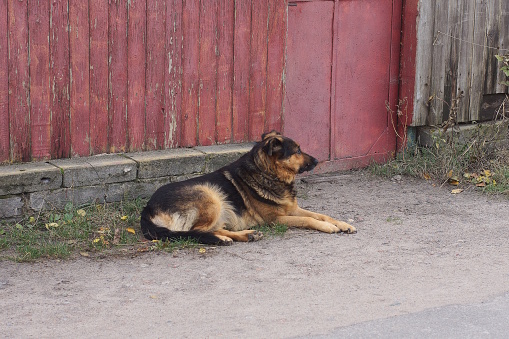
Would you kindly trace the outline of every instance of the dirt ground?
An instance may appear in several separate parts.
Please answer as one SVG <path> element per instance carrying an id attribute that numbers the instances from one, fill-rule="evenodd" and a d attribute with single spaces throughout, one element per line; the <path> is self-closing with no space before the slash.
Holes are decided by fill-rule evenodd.
<path id="1" fill-rule="evenodd" d="M 300 206 L 351 222 L 359 230 L 356 235 L 330 234 L 291 229 L 282 237 L 273 237 L 256 242 L 225 247 L 207 248 L 204 254 L 197 249 L 183 250 L 173 253 L 147 253 L 134 258 L 79 259 L 25 264 L 0 262 L 0 327 L 3 338 L 39 337 L 188 337 L 285 337 L 327 334 L 336 329 L 368 321 L 423 311 L 446 305 L 457 305 L 487 301 L 509 292 L 509 199 L 482 195 L 469 188 L 456 196 L 450 193 L 452 187 L 433 186 L 430 182 L 410 178 L 382 179 L 363 171 L 307 177 L 300 184 Z"/>

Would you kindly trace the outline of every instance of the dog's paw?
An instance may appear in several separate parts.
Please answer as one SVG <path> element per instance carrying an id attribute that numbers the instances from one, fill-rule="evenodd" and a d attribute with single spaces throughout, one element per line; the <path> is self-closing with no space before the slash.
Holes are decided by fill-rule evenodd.
<path id="1" fill-rule="evenodd" d="M 340 230 L 337 226 L 329 222 L 322 222 L 320 231 L 321 230 L 322 232 L 331 233 L 338 233 Z"/>
<path id="2" fill-rule="evenodd" d="M 259 231 L 255 230 L 253 232 L 248 234 L 248 242 L 258 241 L 259 240 L 263 238 L 263 233 Z"/>
<path id="3" fill-rule="evenodd" d="M 339 230 L 342 232 L 349 234 L 353 234 L 357 232 L 356 228 L 353 226 L 344 222 L 338 221 L 339 222 L 335 223 Z"/>
<path id="4" fill-rule="evenodd" d="M 228 246 L 233 245 L 233 240 L 231 238 L 224 236 L 218 236 L 219 240 L 218 245 L 223 246 Z"/>

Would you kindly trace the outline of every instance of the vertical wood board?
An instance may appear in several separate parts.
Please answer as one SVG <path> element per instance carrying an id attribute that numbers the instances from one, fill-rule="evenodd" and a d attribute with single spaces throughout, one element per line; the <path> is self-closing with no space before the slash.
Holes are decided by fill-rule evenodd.
<path id="1" fill-rule="evenodd" d="M 231 141 L 232 136 L 233 79 L 234 61 L 233 57 L 234 39 L 234 22 L 235 18 L 234 11 L 235 11 L 234 2 L 230 0 L 219 0 L 218 5 L 218 12 L 217 25 L 218 33 L 217 37 L 218 41 L 217 82 L 216 122 L 216 137 L 218 143 L 226 143 Z"/>
<path id="2" fill-rule="evenodd" d="M 127 0 L 111 0 L 109 4 L 109 106 L 109 132 L 108 132 L 110 152 L 122 152 L 126 150 L 127 136 L 127 64 Z"/>
<path id="3" fill-rule="evenodd" d="M 50 7 L 48 1 L 30 0 L 28 8 L 29 10 L 28 17 L 30 44 L 30 92 L 31 114 L 31 153 L 34 160 L 50 159 L 51 147 L 51 126 L 49 105 L 50 101 L 49 92 L 50 88 L 49 83 L 49 23 Z"/>
<path id="4" fill-rule="evenodd" d="M 50 58 L 51 114 L 51 154 L 52 158 L 65 158 L 70 157 L 71 153 L 70 118 L 69 84 L 70 80 L 69 48 L 68 11 L 68 1 L 64 1 L 52 0 L 51 5 L 50 44 Z"/>
<path id="5" fill-rule="evenodd" d="M 167 53 L 165 72 L 165 111 L 167 112 L 165 123 L 166 141 L 165 148 L 178 147 L 180 144 L 180 134 L 182 101 L 182 83 L 181 79 L 182 75 L 182 44 L 183 40 L 182 33 L 182 0 L 167 0 L 166 5 L 166 55 Z"/>
<path id="6" fill-rule="evenodd" d="M 268 14 L 268 0 L 257 0 L 252 2 L 251 42 L 249 96 L 249 118 L 248 127 L 250 140 L 258 140 L 263 132 L 266 131 L 265 126 L 266 97 L 267 75 L 267 36 Z"/>
<path id="7" fill-rule="evenodd" d="M 89 90 L 90 98 L 90 146 L 92 154 L 99 154 L 108 152 L 108 135 L 109 129 L 108 122 L 108 12 L 109 8 L 107 2 L 103 1 L 90 1 L 89 11 L 90 39 L 90 86 Z"/>
<path id="8" fill-rule="evenodd" d="M 183 74 L 182 77 L 182 93 L 181 132 L 181 146 L 187 147 L 197 145 L 197 130 L 199 77 L 198 73 L 199 65 L 199 21 L 195 18 L 199 18 L 200 4 L 199 0 L 184 0 L 183 6 L 182 23 L 183 38 L 182 59 Z"/>
<path id="9" fill-rule="evenodd" d="M 165 73 L 165 21 L 166 17 L 165 8 L 165 1 L 161 0 L 147 0 L 147 44 L 146 53 L 147 57 L 146 62 L 146 103 L 145 124 L 146 128 L 145 135 L 145 148 L 149 150 L 160 149 L 164 147 L 164 139 L 165 107 L 164 103 Z"/>
<path id="10" fill-rule="evenodd" d="M 198 129 L 198 141 L 200 145 L 211 145 L 215 143 L 216 131 L 216 95 L 217 73 L 217 60 L 216 51 L 218 50 L 217 41 L 217 23 L 218 4 L 217 0 L 200 1 L 200 23 L 199 66 L 199 86 Z"/>
<path id="11" fill-rule="evenodd" d="M 336 63 L 334 109 L 331 116 L 334 123 L 331 133 L 335 134 L 335 142 L 333 146 L 333 151 L 334 158 L 345 158 L 357 156 L 362 156 L 394 150 L 392 143 L 396 140 L 389 142 L 387 138 L 388 134 L 388 122 L 386 104 L 388 98 L 389 90 L 391 55 L 392 0 L 382 1 L 366 1 L 340 2 L 336 4 L 339 8 L 336 23 L 338 27 L 334 43 L 337 47 L 337 53 L 333 62 Z M 350 38 L 355 35 L 355 39 Z"/>
<path id="12" fill-rule="evenodd" d="M 279 0 L 269 0 L 268 31 L 267 72 L 266 123 L 266 131 L 276 130 L 281 131 L 282 127 L 283 101 L 284 85 L 283 81 L 285 60 L 286 42 L 286 34 L 282 34 L 286 29 L 287 25 L 286 21 L 287 17 L 287 3 Z"/>
<path id="13" fill-rule="evenodd" d="M 248 119 L 250 91 L 249 81 L 251 32 L 251 0 L 235 0 L 234 46 L 234 69 L 232 127 L 233 133 L 233 142 L 243 142 L 248 140 Z"/>
<path id="14" fill-rule="evenodd" d="M 431 56 L 433 52 L 434 34 L 434 18 L 435 0 L 420 0 L 418 8 L 419 10 L 417 20 L 417 36 L 415 76 L 416 81 L 415 90 L 415 94 L 413 100 L 413 113 L 412 126 L 418 126 L 425 125 L 429 110 L 429 99 L 431 95 L 431 74 L 433 59 Z"/>
<path id="15" fill-rule="evenodd" d="M 71 140 L 71 151 L 73 156 L 86 156 L 90 155 L 90 139 L 89 82 L 89 33 L 88 2 L 77 0 L 70 0 L 69 4 L 70 68 L 71 75 L 70 82 L 70 118 Z"/>
<path id="16" fill-rule="evenodd" d="M 31 160 L 30 143 L 30 99 L 29 56 L 28 14 L 27 1 L 22 2 L 14 0 L 9 0 L 7 5 L 8 9 L 9 52 L 9 108 L 10 130 L 11 160 L 15 162 Z"/>
<path id="17" fill-rule="evenodd" d="M 9 117 L 8 94 L 8 67 L 9 63 L 8 56 L 8 23 L 7 2 L 3 0 L 0 4 L 0 163 L 9 161 L 10 142 L 9 139 Z"/>

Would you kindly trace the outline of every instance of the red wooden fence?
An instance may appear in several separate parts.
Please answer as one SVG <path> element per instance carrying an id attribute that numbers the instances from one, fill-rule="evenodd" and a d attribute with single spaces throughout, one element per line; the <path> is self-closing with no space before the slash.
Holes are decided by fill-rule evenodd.
<path id="1" fill-rule="evenodd" d="M 286 0 L 111 0 L 107 2 L 102 0 L 81 1 L 75 0 L 7 0 L 0 2 L 0 162 L 15 162 L 90 155 L 99 153 L 149 150 L 254 140 L 264 131 L 282 128 L 283 78 L 286 36 Z"/>

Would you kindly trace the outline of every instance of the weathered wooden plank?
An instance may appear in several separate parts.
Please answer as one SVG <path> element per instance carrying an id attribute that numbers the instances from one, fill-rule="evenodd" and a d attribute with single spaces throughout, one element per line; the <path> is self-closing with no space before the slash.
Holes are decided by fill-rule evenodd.
<path id="1" fill-rule="evenodd" d="M 435 0 L 420 0 L 419 5 L 419 13 L 417 27 L 418 36 L 417 39 L 416 56 L 417 54 L 415 69 L 416 75 L 415 93 L 413 105 L 413 113 L 412 126 L 421 126 L 426 124 L 429 111 L 429 105 L 428 100 L 430 96 L 431 80 L 431 73 L 433 61 L 433 54 L 430 52 L 433 51 L 435 12 Z"/>
<path id="2" fill-rule="evenodd" d="M 71 154 L 74 156 L 86 156 L 90 155 L 90 139 L 89 88 L 89 37 L 88 2 L 76 0 L 71 0 L 69 3 L 70 68 L 71 72 L 70 91 L 70 112 Z"/>
<path id="3" fill-rule="evenodd" d="M 501 31 L 499 26 L 500 20 L 500 0 L 487 1 L 486 45 L 485 58 L 484 62 L 486 70 L 483 94 L 493 94 L 497 93 L 498 73 L 498 61 L 495 57 L 498 51 L 499 38 L 500 34 L 508 34 L 509 28 L 507 27 Z M 507 0 L 502 0 L 502 2 L 507 2 Z"/>
<path id="4" fill-rule="evenodd" d="M 487 49 L 485 48 L 487 41 L 486 33 L 487 29 L 487 0 L 475 0 L 475 9 L 473 42 L 472 46 L 473 50 L 472 60 L 471 81 L 470 87 L 471 92 L 470 97 L 470 110 L 468 120 L 479 120 L 479 110 L 482 100 L 483 95 L 484 81 L 486 74 L 485 62 L 486 60 Z"/>
<path id="5" fill-rule="evenodd" d="M 195 19 L 199 17 L 199 0 L 184 0 L 183 5 L 182 24 L 183 36 L 182 59 L 183 74 L 182 81 L 182 89 L 181 146 L 194 146 L 197 142 L 197 128 L 198 106 L 198 92 L 199 80 L 198 76 L 199 60 L 199 20 Z"/>
<path id="6" fill-rule="evenodd" d="M 108 107 L 109 111 L 109 131 L 108 135 L 110 152 L 121 152 L 126 150 L 127 134 L 127 54 L 127 1 L 123 0 L 111 0 L 109 3 L 109 103 Z"/>
<path id="7" fill-rule="evenodd" d="M 470 97 L 471 90 L 470 86 L 471 82 L 471 67 L 472 63 L 473 47 L 471 43 L 473 40 L 474 29 L 475 3 L 471 1 L 458 1 L 458 12 L 460 16 L 459 28 L 457 37 L 459 42 L 458 69 L 457 88 L 456 92 L 457 97 L 461 97 L 458 104 L 457 122 L 461 122 L 468 121 L 469 117 Z"/>
<path id="8" fill-rule="evenodd" d="M 434 28 L 433 33 L 434 39 L 433 43 L 431 83 L 430 97 L 432 97 L 429 103 L 430 109 L 426 122 L 428 125 L 440 123 L 443 119 L 448 120 L 445 116 L 449 114 L 448 105 L 451 99 L 445 97 L 444 88 L 446 80 L 446 63 L 449 61 L 451 40 L 449 32 L 448 3 L 451 2 L 436 1 L 434 11 Z M 447 105 L 443 103 L 447 101 Z"/>
<path id="9" fill-rule="evenodd" d="M 248 121 L 250 88 L 249 83 L 250 58 L 251 24 L 251 0 L 235 0 L 234 48 L 234 69 L 232 127 L 233 133 L 233 140 L 236 142 L 248 141 Z"/>
<path id="10" fill-rule="evenodd" d="M 267 75 L 266 120 L 265 126 L 268 131 L 273 130 L 281 131 L 282 127 L 282 114 L 284 86 L 283 80 L 285 56 L 287 15 L 287 2 L 276 0 L 269 0 L 268 5 L 269 9 L 268 26 L 268 40 L 267 63 Z"/>
<path id="11" fill-rule="evenodd" d="M 11 145 L 11 160 L 15 162 L 31 160 L 30 151 L 30 122 L 29 89 L 30 82 L 29 73 L 29 49 L 27 1 L 8 0 L 8 11 L 9 53 L 9 109 Z"/>
<path id="12" fill-rule="evenodd" d="M 146 81 L 146 116 L 145 124 L 146 128 L 145 135 L 145 148 L 149 150 L 159 149 L 164 146 L 164 129 L 165 115 L 164 96 L 165 62 L 165 39 L 163 38 L 165 31 L 165 1 L 161 0 L 147 0 L 147 49 L 146 72 L 147 76 Z"/>
<path id="13" fill-rule="evenodd" d="M 91 150 L 92 154 L 99 154 L 108 152 L 108 52 L 108 3 L 105 1 L 89 1 L 90 21 L 90 79 L 90 136 Z"/>
<path id="14" fill-rule="evenodd" d="M 165 111 L 167 112 L 165 122 L 165 135 L 166 148 L 176 147 L 180 145 L 181 107 L 182 109 L 182 42 L 182 0 L 167 0 L 166 5 L 166 54 L 167 52 L 165 79 L 166 88 L 165 93 Z"/>
<path id="15" fill-rule="evenodd" d="M 217 49 L 217 17 L 218 5 L 217 0 L 200 1 L 200 48 L 199 52 L 200 56 L 199 69 L 199 92 L 198 127 L 198 140 L 200 145 L 210 145 L 215 143 L 216 107 L 217 59 L 216 53 Z"/>
<path id="16" fill-rule="evenodd" d="M 249 126 L 249 140 L 258 140 L 265 129 L 266 94 L 267 74 L 267 31 L 268 9 L 268 0 L 258 0 L 252 2 L 251 44 L 250 71 Z"/>
<path id="17" fill-rule="evenodd" d="M 398 123 L 397 106 L 399 102 L 400 72 L 401 50 L 401 34 L 402 26 L 403 4 L 403 0 L 392 0 L 392 20 L 391 24 L 390 53 L 389 80 L 388 104 L 392 111 L 387 111 L 388 119 L 387 123 L 388 129 L 386 137 L 387 139 L 387 149 L 395 149 L 397 145 L 397 129 Z M 404 123 L 404 129 L 408 124 L 407 119 Z M 406 144 L 408 140 L 402 140 Z M 402 119 L 407 117 L 400 116 Z M 406 112 L 402 114 L 407 114 Z"/>
<path id="18" fill-rule="evenodd" d="M 128 151 L 139 151 L 143 149 L 145 138 L 145 78 L 146 72 L 145 67 L 146 56 L 147 0 L 131 0 L 128 4 L 128 43 L 127 41 L 128 51 L 127 59 L 128 65 L 128 90 L 127 113 L 128 143 Z"/>
<path id="19" fill-rule="evenodd" d="M 456 38 L 460 35 L 461 29 L 461 5 L 464 0 L 454 0 L 448 2 L 447 15 L 447 26 L 444 34 L 447 34 L 447 45 L 443 46 L 446 53 L 444 60 L 444 72 L 442 116 L 437 122 L 447 121 L 452 113 L 452 117 L 456 120 L 458 95 L 457 93 L 458 71 L 460 40 Z"/>
<path id="20" fill-rule="evenodd" d="M 391 121 L 390 126 L 397 126 L 398 135 L 397 142 L 398 150 L 404 149 L 407 145 L 405 138 L 406 127 L 412 124 L 413 120 L 418 117 L 418 113 L 414 111 L 414 98 L 416 95 L 416 62 L 418 57 L 416 50 L 418 44 L 417 39 L 418 5 L 420 0 L 408 0 L 403 2 L 402 26 L 401 33 L 401 44 L 400 75 L 399 101 L 402 114 L 397 121 Z"/>
<path id="21" fill-rule="evenodd" d="M 51 154 L 52 158 L 63 158 L 70 157 L 71 146 L 69 125 L 70 121 L 69 110 L 69 91 L 70 77 L 69 54 L 68 7 L 68 1 L 64 1 L 52 0 L 51 5 L 50 38 L 50 65 L 51 105 L 51 148 Z"/>
<path id="22" fill-rule="evenodd" d="M 3 0 L 0 4 L 0 163 L 5 162 L 9 160 L 10 143 L 9 138 L 9 118 L 8 95 L 8 25 L 7 2 Z"/>
<path id="23" fill-rule="evenodd" d="M 234 2 L 230 0 L 219 0 L 218 19 L 218 46 L 217 85 L 216 125 L 217 143 L 226 143 L 231 141 L 232 135 L 233 90 L 233 69 L 234 23 L 235 19 L 234 14 Z"/>
<path id="24" fill-rule="evenodd" d="M 30 93 L 31 115 L 31 152 L 33 160 L 41 160 L 50 158 L 51 142 L 50 99 L 49 92 L 50 88 L 49 83 L 49 31 L 50 5 L 48 1 L 30 0 L 28 8 L 29 12 L 28 17 L 30 44 Z"/>
<path id="25" fill-rule="evenodd" d="M 507 27 L 509 27 L 509 1 L 500 1 L 500 11 L 499 9 L 500 19 L 498 28 L 500 33 L 498 38 L 500 39 L 498 43 L 499 49 L 496 53 L 503 55 L 509 54 L 509 33 Z M 498 67 L 499 69 L 498 73 L 497 86 L 496 93 L 509 93 L 509 87 L 501 83 L 508 80 L 509 80 L 505 74 L 500 69 L 503 63 L 498 63 Z"/>
<path id="26" fill-rule="evenodd" d="M 509 54 L 509 34 L 508 30 L 509 24 L 509 1 L 499 1 L 500 5 L 498 12 L 499 14 L 498 30 L 499 32 L 499 41 L 498 43 L 499 49 L 496 54 L 503 55 Z M 501 83 L 508 80 L 509 80 L 506 76 L 500 69 L 502 65 L 501 63 L 498 63 L 498 72 L 496 92 L 499 93 L 509 93 L 509 87 Z"/>
<path id="27" fill-rule="evenodd" d="M 127 114 L 128 142 L 128 148 L 130 152 L 143 150 L 145 138 L 145 76 L 146 72 L 145 67 L 146 56 L 147 0 L 131 0 L 128 4 L 128 40 L 127 44 L 128 48 L 128 91 Z"/>
<path id="28" fill-rule="evenodd" d="M 335 134 L 335 141 L 333 145 L 333 157 L 338 159 L 363 156 L 372 156 L 376 159 L 376 154 L 387 154 L 394 150 L 394 139 L 389 141 L 388 120 L 386 105 L 388 99 L 391 58 L 391 44 L 392 34 L 391 30 L 393 19 L 392 0 L 380 0 L 376 1 L 341 1 L 335 4 L 340 7 L 335 17 L 338 26 L 337 35 L 334 40 L 334 46 L 340 46 L 333 62 L 337 63 L 335 79 L 335 108 L 332 118 L 335 123 L 331 132 Z M 351 98 L 363 98 L 363 100 L 356 100 Z M 376 54 L 376 59 L 371 57 Z"/>

